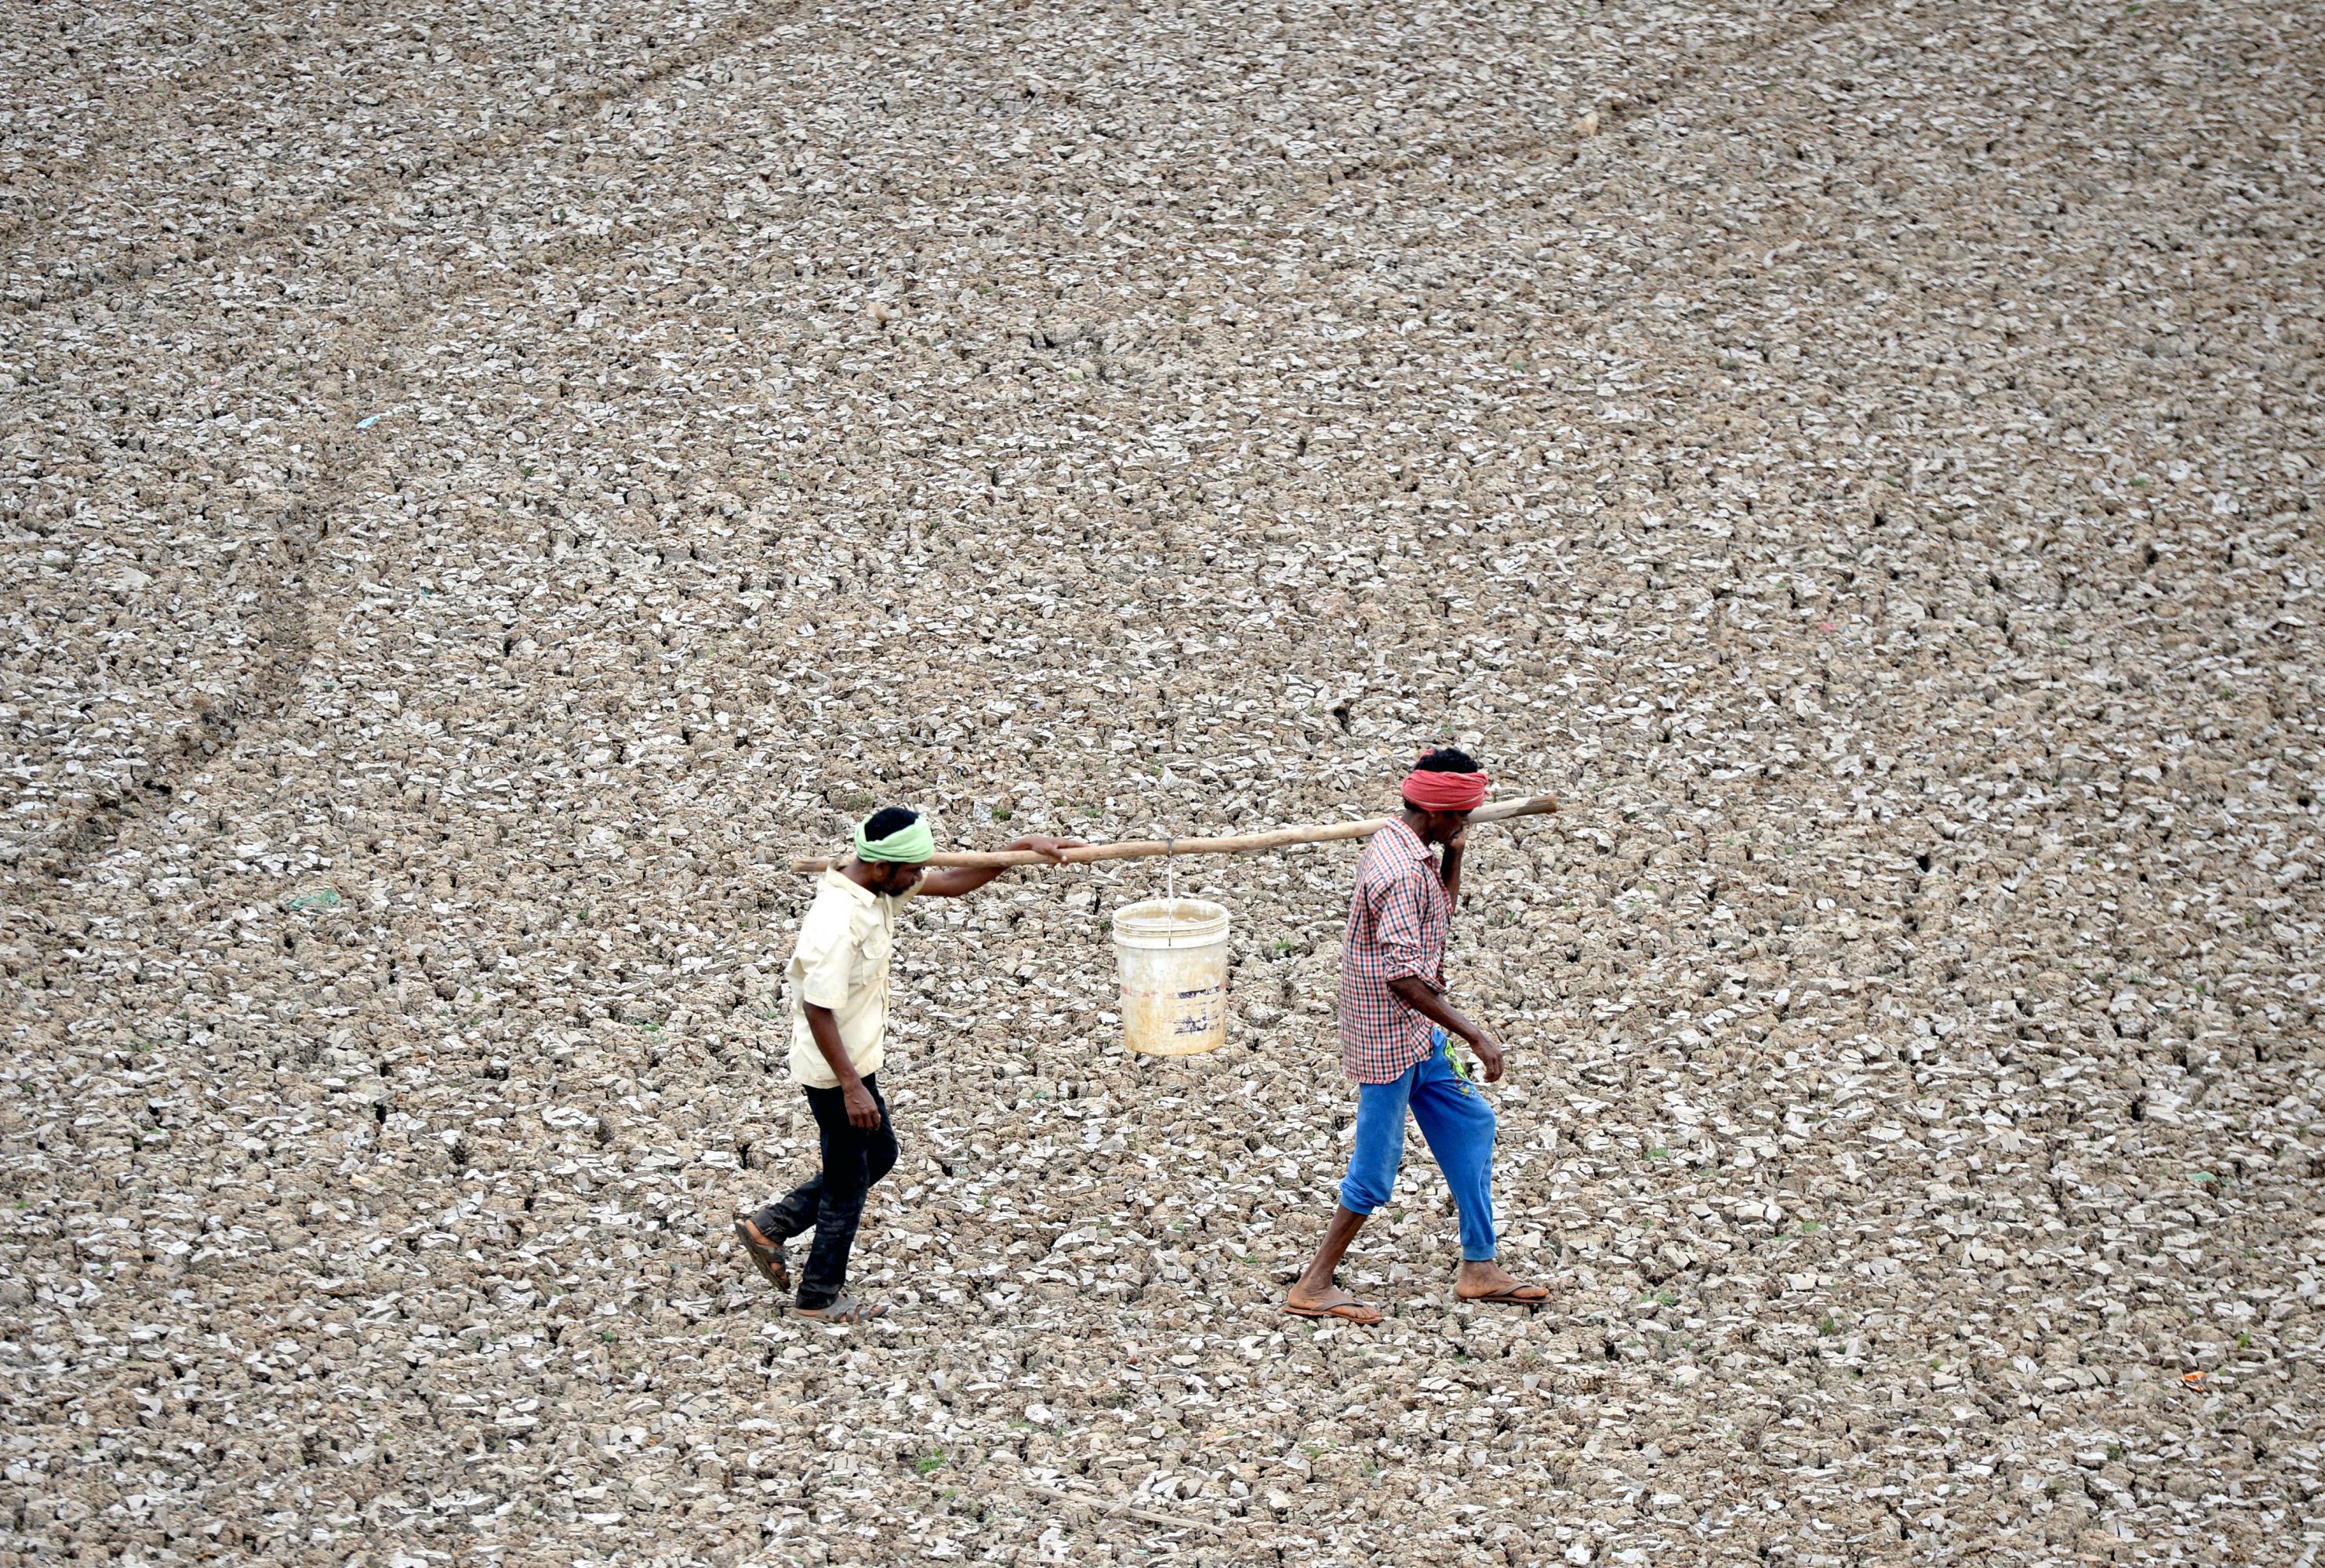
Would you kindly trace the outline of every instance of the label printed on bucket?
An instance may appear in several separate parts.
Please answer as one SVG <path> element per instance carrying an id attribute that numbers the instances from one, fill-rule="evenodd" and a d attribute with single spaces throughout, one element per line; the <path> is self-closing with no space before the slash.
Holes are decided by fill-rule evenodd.
<path id="1" fill-rule="evenodd" d="M 1222 989 L 1214 985 L 1179 992 L 1171 1032 L 1178 1037 L 1200 1037 L 1211 1033 L 1215 1027 L 1216 1006 Z"/>
<path id="2" fill-rule="evenodd" d="M 1166 1056 L 1181 1056 L 1214 1050 L 1223 1044 L 1228 1031 L 1227 986 L 1222 947 L 1215 947 L 1200 964 L 1190 963 L 1183 954 L 1155 955 L 1131 949 L 1123 955 L 1121 995 L 1124 1039 L 1130 1049 Z"/>

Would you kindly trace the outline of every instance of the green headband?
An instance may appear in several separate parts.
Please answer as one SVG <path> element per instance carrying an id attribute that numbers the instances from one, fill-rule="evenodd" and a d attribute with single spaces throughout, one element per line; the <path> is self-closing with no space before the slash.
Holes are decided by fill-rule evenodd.
<path id="1" fill-rule="evenodd" d="M 884 838 L 875 841 L 868 838 L 866 828 L 868 818 L 857 826 L 854 834 L 854 848 L 858 858 L 865 861 L 915 864 L 928 862 L 935 853 L 933 835 L 924 818 L 916 818 L 912 823 Z"/>

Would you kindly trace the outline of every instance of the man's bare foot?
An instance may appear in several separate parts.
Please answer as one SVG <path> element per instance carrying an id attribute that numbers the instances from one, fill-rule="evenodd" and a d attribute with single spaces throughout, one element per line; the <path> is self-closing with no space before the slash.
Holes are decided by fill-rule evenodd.
<path id="1" fill-rule="evenodd" d="M 1319 1291 L 1296 1283 L 1288 1293 L 1283 1310 L 1292 1314 L 1308 1318 L 1338 1318 L 1362 1325 L 1378 1324 L 1383 1316 L 1376 1308 L 1335 1286 L 1328 1286 Z"/>
<path id="2" fill-rule="evenodd" d="M 1463 1301 L 1537 1305 L 1548 1301 L 1549 1293 L 1545 1286 L 1521 1282 L 1493 1260 L 1465 1260 L 1456 1278 L 1455 1297 Z"/>

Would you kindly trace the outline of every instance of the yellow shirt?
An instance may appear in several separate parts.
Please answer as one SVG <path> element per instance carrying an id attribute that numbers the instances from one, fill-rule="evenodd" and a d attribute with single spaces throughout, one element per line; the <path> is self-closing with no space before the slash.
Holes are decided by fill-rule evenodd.
<path id="1" fill-rule="evenodd" d="M 903 900 L 874 893 L 835 869 L 823 873 L 786 970 L 792 1026 L 790 1068 L 793 1082 L 807 1086 L 835 1088 L 838 1082 L 810 1031 L 804 1005 L 811 1002 L 832 1011 L 840 1038 L 859 1076 L 877 1073 L 883 1061 L 896 907 Z"/>

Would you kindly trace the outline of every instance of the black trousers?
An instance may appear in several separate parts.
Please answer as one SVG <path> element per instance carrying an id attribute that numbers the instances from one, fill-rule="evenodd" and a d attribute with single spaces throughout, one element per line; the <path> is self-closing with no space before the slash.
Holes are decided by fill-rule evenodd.
<path id="1" fill-rule="evenodd" d="M 802 1086 L 820 1134 L 821 1171 L 783 1198 L 765 1205 L 753 1216 L 753 1223 L 771 1241 L 779 1244 L 811 1229 L 815 1235 L 797 1287 L 797 1305 L 809 1308 L 826 1307 L 841 1294 L 868 1188 L 890 1172 L 898 1158 L 898 1144 L 875 1074 L 862 1079 L 880 1112 L 876 1129 L 862 1130 L 848 1121 L 842 1089 Z"/>

